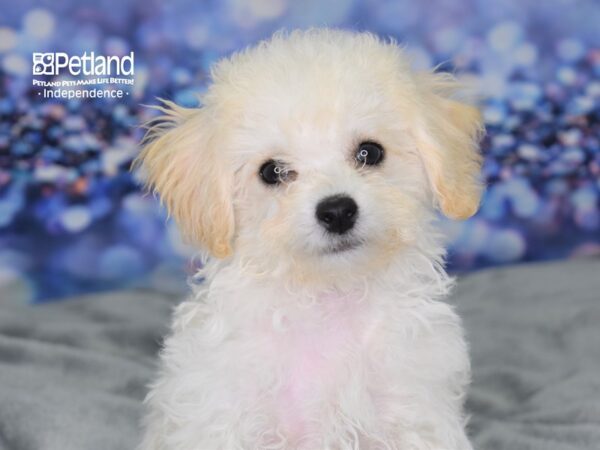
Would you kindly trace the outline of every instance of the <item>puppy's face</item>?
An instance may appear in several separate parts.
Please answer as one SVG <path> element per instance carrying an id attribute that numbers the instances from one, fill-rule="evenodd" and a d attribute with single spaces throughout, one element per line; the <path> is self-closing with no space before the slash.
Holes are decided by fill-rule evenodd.
<path id="1" fill-rule="evenodd" d="M 150 130 L 150 141 L 140 158 L 152 185 L 158 191 L 187 236 L 218 258 L 237 256 L 255 274 L 270 273 L 291 274 L 300 281 L 326 282 L 331 279 L 355 278 L 383 268 L 397 253 L 421 243 L 424 226 L 434 205 L 453 218 L 466 218 L 475 212 L 479 199 L 477 138 L 480 128 L 479 114 L 472 108 L 447 98 L 454 85 L 447 77 L 432 74 L 412 75 L 399 47 L 382 43 L 371 36 L 321 30 L 279 37 L 253 50 L 221 62 L 213 72 L 213 83 L 203 100 L 204 108 L 190 111 L 167 103 L 164 120 Z"/>
<path id="2" fill-rule="evenodd" d="M 409 129 L 392 100 L 351 74 L 337 83 L 322 88 L 323 80 L 334 76 L 321 69 L 312 74 L 305 73 L 301 81 L 286 94 L 282 91 L 278 102 L 270 107 L 261 104 L 268 92 L 253 93 L 244 99 L 243 132 L 232 138 L 232 152 L 235 156 L 235 196 L 238 234 L 235 250 L 245 254 L 255 265 L 290 266 L 294 274 L 307 278 L 339 276 L 338 272 L 352 276 L 354 270 L 365 273 L 384 264 L 403 246 L 414 242 L 426 208 L 429 187 L 426 173 L 410 138 Z"/>

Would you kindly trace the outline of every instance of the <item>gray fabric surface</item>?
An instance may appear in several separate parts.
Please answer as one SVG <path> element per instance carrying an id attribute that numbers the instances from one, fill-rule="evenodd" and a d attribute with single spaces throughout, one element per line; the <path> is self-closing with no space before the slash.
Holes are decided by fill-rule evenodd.
<path id="1" fill-rule="evenodd" d="M 156 354 L 161 337 L 166 331 L 171 308 L 174 300 L 151 291 L 137 291 L 91 296 L 84 299 L 62 301 L 54 304 L 35 306 L 18 306 L 9 301 L 0 301 L 0 450 L 129 450 L 134 448 L 139 437 L 138 423 L 145 387 L 154 368 Z"/>
<path id="2" fill-rule="evenodd" d="M 478 450 L 600 450 L 600 259 L 525 266 L 485 271 L 463 279 L 453 294 L 463 320 L 471 343 L 473 382 L 467 405 L 472 417 L 470 429 Z"/>
<path id="3" fill-rule="evenodd" d="M 452 299 L 464 319 L 472 349 L 474 379 L 467 406 L 472 416 L 470 431 L 477 450 L 600 450 L 600 260 L 581 260 L 571 262 L 524 266 L 480 272 L 462 279 Z M 91 296 L 42 306 L 24 306 L 13 300 L 8 289 L 0 293 L 0 450 L 125 450 L 134 448 L 139 437 L 138 422 L 146 384 L 151 377 L 161 336 L 166 332 L 170 310 L 177 300 L 177 295 L 140 290 Z"/>

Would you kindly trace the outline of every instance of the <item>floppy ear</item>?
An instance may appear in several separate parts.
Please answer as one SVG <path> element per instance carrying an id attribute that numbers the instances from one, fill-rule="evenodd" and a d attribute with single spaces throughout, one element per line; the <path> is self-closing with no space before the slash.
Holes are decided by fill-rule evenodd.
<path id="1" fill-rule="evenodd" d="M 429 74 L 421 78 L 423 102 L 422 115 L 417 133 L 417 145 L 426 168 L 438 206 L 447 217 L 454 219 L 467 219 L 477 212 L 482 191 L 482 185 L 479 178 L 482 158 L 479 152 L 479 142 L 483 132 L 482 118 L 478 110 L 474 107 L 449 98 L 458 89 L 458 84 L 449 74 Z"/>
<path id="2" fill-rule="evenodd" d="M 234 217 L 232 201 L 233 176 L 219 148 L 216 144 L 215 129 L 211 126 L 206 110 L 182 108 L 169 101 L 163 101 L 163 105 L 155 107 L 164 114 L 151 122 L 143 142 L 143 150 L 134 162 L 134 166 L 142 169 L 147 187 L 160 196 L 162 202 L 178 224 L 186 240 L 203 248 L 217 258 L 227 257 L 232 251 L 231 242 L 234 231 Z"/>

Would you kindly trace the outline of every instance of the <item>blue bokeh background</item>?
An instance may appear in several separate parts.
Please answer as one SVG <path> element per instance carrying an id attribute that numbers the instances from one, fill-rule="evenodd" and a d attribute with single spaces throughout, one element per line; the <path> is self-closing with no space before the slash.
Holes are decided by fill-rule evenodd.
<path id="1" fill-rule="evenodd" d="M 279 29 L 331 26 L 370 31 L 404 42 L 416 68 L 440 65 L 441 70 L 455 71 L 479 92 L 488 133 L 484 142 L 484 174 L 488 187 L 480 213 L 466 223 L 443 223 L 451 245 L 450 269 L 461 271 L 502 264 L 600 254 L 600 3 L 593 0 L 462 0 L 383 0 L 351 1 L 234 0 L 185 2 L 72 0 L 0 2 L 0 287 L 17 284 L 24 297 L 36 302 L 60 298 L 76 293 L 140 284 L 181 283 L 191 253 L 154 199 L 143 194 L 128 169 L 142 135 L 139 125 L 151 116 L 143 106 L 162 96 L 188 106 L 196 105 L 196 94 L 204 89 L 210 64 L 219 58 L 267 36 Z M 124 100 L 44 100 L 32 86 L 31 66 L 32 52 L 59 51 L 75 54 L 92 51 L 107 55 L 122 55 L 135 51 L 135 83 Z"/>

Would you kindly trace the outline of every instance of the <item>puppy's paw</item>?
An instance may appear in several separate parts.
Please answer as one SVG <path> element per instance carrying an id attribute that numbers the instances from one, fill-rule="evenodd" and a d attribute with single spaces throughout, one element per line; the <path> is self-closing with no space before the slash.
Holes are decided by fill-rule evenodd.
<path id="1" fill-rule="evenodd" d="M 406 436 L 405 443 L 401 448 L 406 448 L 410 450 L 474 450 L 463 430 L 458 430 L 453 435 L 448 438 L 449 442 L 441 442 L 440 439 L 433 438 L 432 436 L 426 436 L 416 433 L 411 433 L 410 435 Z"/>

